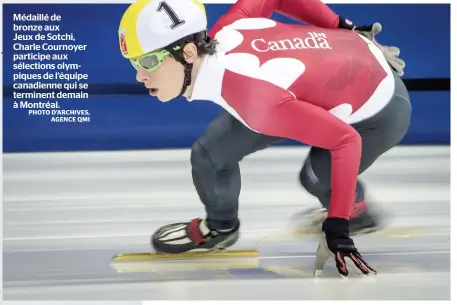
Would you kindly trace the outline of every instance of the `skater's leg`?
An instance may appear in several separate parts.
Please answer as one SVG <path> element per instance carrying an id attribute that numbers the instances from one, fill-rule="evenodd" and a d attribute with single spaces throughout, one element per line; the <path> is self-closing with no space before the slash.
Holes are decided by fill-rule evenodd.
<path id="1" fill-rule="evenodd" d="M 238 202 L 241 186 L 241 180 L 239 163 L 245 156 L 262 149 L 282 139 L 255 133 L 246 127 L 227 112 L 223 112 L 211 124 L 203 136 L 196 141 L 192 147 L 191 160 L 193 181 L 199 196 L 206 209 L 208 223 L 213 229 L 226 230 L 234 228 L 238 221 Z"/>
<path id="2" fill-rule="evenodd" d="M 383 154 L 399 143 L 406 133 L 410 123 L 411 106 L 406 88 L 400 78 L 396 76 L 396 91 L 390 103 L 380 113 L 366 121 L 352 125 L 360 133 L 362 140 L 362 153 L 360 165 L 359 174 L 365 171 Z M 311 194 L 318 198 L 323 207 L 328 209 L 330 201 L 331 191 L 331 156 L 329 151 L 316 147 L 312 147 L 309 155 L 305 162 L 300 174 L 300 181 L 304 188 Z M 351 218 L 354 218 L 366 210 L 365 195 L 364 187 L 359 179 L 356 189 L 356 200 Z"/>
<path id="3" fill-rule="evenodd" d="M 195 219 L 189 222 L 177 223 L 163 226 L 153 234 L 152 244 L 156 251 L 170 253 L 180 253 L 198 249 L 224 249 L 234 244 L 239 237 L 238 202 L 241 186 L 241 180 L 239 163 L 245 156 L 262 149 L 282 139 L 267 136 L 251 131 L 227 112 L 223 111 L 210 125 L 205 134 L 193 144 L 191 153 L 192 177 L 198 194 L 206 209 L 206 219 Z"/>

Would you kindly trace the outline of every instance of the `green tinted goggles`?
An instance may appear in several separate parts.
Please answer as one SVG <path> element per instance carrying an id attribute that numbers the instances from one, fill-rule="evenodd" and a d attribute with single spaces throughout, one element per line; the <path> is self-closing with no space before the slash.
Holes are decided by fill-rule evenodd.
<path id="1" fill-rule="evenodd" d="M 151 52 L 143 55 L 138 58 L 134 59 L 130 59 L 130 61 L 134 68 L 137 69 L 141 68 L 147 71 L 147 72 L 151 72 L 155 70 L 162 65 L 163 62 L 165 57 L 171 54 L 169 51 L 165 50 L 161 50 L 159 51 Z M 178 50 L 179 48 L 180 47 L 176 47 L 173 49 Z"/>

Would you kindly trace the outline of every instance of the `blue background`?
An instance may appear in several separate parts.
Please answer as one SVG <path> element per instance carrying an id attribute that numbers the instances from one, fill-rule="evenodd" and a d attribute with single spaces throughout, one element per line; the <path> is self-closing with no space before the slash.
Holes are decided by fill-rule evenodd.
<path id="1" fill-rule="evenodd" d="M 58 4 L 22 5 L 3 5 L 4 85 L 3 123 L 4 131 L 4 152 L 31 151 L 51 151 L 131 149 L 188 147 L 197 139 L 221 109 L 210 102 L 197 102 L 189 103 L 182 98 L 163 104 L 148 96 L 147 92 L 134 94 L 125 94 L 106 91 L 107 86 L 118 88 L 126 85 L 143 87 L 135 82 L 135 72 L 127 61 L 122 58 L 119 52 L 117 32 L 118 23 L 128 4 Z M 70 32 L 74 33 L 78 44 L 88 44 L 88 51 L 70 54 L 68 63 L 77 63 L 82 65 L 80 72 L 89 74 L 90 99 L 86 100 L 59 100 L 63 109 L 88 109 L 91 114 L 91 123 L 51 123 L 47 116 L 28 116 L 26 109 L 14 109 L 11 88 L 13 82 L 12 57 L 13 13 L 45 13 L 62 15 L 61 33 Z M 450 78 L 450 6 L 445 4 L 375 5 L 359 5 L 330 5 L 333 10 L 359 24 L 366 24 L 378 21 L 383 24 L 383 31 L 378 39 L 381 43 L 400 46 L 401 56 L 407 62 L 406 79 Z M 450 144 L 450 91 L 415 91 L 410 93 L 413 107 L 412 125 L 402 144 Z M 210 27 L 228 9 L 229 5 L 214 4 L 206 5 Z M 279 21 L 294 22 L 276 13 L 272 18 Z M 297 144 L 290 141 L 283 144 Z"/>

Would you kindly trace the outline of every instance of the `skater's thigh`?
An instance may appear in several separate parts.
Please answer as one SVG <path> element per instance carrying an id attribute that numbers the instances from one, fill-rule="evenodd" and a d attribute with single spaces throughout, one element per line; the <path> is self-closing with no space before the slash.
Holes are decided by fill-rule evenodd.
<path id="1" fill-rule="evenodd" d="M 307 160 L 304 162 L 309 172 L 309 165 L 310 165 L 313 173 L 318 178 L 319 182 L 330 186 L 331 178 L 331 152 L 328 150 L 316 147 L 311 147 Z M 362 139 L 362 150 L 359 170 L 359 174 L 361 174 L 369 168 L 383 152 L 390 149 L 386 147 L 382 148 L 378 138 L 369 133 L 364 135 L 366 136 L 361 135 Z"/>
<path id="2" fill-rule="evenodd" d="M 405 135 L 410 124 L 411 112 L 411 106 L 406 88 L 400 78 L 395 75 L 396 86 L 395 93 L 387 106 L 379 113 L 375 116 L 363 122 L 352 125 L 361 136 L 362 142 L 362 150 L 359 170 L 359 174 L 364 172 L 382 155 L 398 144 Z M 331 163 L 331 155 L 330 151 L 320 148 L 312 147 L 305 165 L 309 171 L 309 164 L 312 170 L 319 180 L 326 183 L 330 183 Z"/>
<path id="3" fill-rule="evenodd" d="M 222 113 L 215 118 L 208 127 L 204 134 L 200 137 L 194 145 L 193 150 L 203 148 L 209 156 L 214 164 L 223 164 L 239 162 L 244 157 L 254 152 L 265 148 L 276 142 L 281 141 L 282 139 L 257 133 L 251 130 L 223 109 Z"/>

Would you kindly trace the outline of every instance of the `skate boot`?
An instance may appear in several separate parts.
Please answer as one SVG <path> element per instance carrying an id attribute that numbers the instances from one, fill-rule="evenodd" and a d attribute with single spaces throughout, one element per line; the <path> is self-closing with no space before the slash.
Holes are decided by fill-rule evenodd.
<path id="1" fill-rule="evenodd" d="M 239 231 L 240 223 L 238 222 L 235 228 L 227 232 L 223 231 L 214 230 L 208 227 L 206 220 L 199 218 L 195 218 L 189 222 L 175 223 L 163 226 L 156 231 L 152 236 L 151 241 L 152 245 L 156 252 L 161 253 L 181 253 L 196 250 L 200 250 L 221 251 L 235 244 L 239 238 Z"/>
<path id="2" fill-rule="evenodd" d="M 350 235 L 356 235 L 365 234 L 381 230 L 383 227 L 383 220 L 384 216 L 381 211 L 375 211 L 375 209 L 370 206 L 369 209 L 366 201 L 362 201 L 354 204 L 352 213 L 349 220 L 349 231 Z"/>
<path id="3" fill-rule="evenodd" d="M 382 229 L 382 220 L 383 218 L 381 212 L 375 211 L 371 207 L 368 209 L 366 202 L 362 200 L 362 202 L 354 204 L 352 213 L 349 222 L 349 231 L 350 235 L 358 235 L 378 231 Z M 321 233 L 323 221 L 327 218 L 328 214 L 327 209 L 323 208 L 314 208 L 298 213 L 292 217 L 294 230 L 299 234 L 314 234 Z"/>

